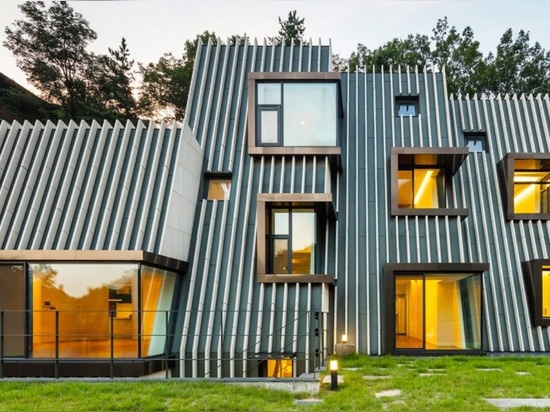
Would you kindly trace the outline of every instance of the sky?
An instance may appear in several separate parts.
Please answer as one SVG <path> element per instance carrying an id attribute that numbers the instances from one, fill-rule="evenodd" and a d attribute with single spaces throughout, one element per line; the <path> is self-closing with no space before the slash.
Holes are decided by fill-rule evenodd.
<path id="1" fill-rule="evenodd" d="M 494 51 L 504 31 L 512 27 L 515 36 L 520 29 L 530 32 L 531 45 L 537 40 L 545 50 L 550 50 L 550 0 L 293 0 L 165 0 L 105 1 L 69 1 L 71 7 L 85 18 L 98 35 L 98 39 L 90 45 L 89 50 L 98 53 L 107 53 L 107 47 L 117 48 L 122 37 L 126 38 L 132 59 L 141 63 L 156 62 L 164 53 L 171 52 L 178 57 L 182 55 L 185 40 L 193 38 L 206 30 L 213 31 L 224 41 L 229 35 L 246 33 L 251 39 L 257 38 L 260 44 L 265 37 L 276 35 L 279 28 L 278 17 L 286 18 L 290 10 L 297 10 L 298 16 L 305 18 L 305 37 L 317 44 L 331 44 L 333 52 L 347 58 L 360 42 L 372 50 L 394 38 L 403 38 L 410 34 L 430 34 L 438 19 L 447 16 L 449 23 L 460 31 L 469 25 L 484 54 Z M 4 28 L 23 16 L 18 7 L 20 1 L 0 0 L 0 72 L 28 88 L 24 73 L 17 68 L 14 55 L 2 45 L 5 39 Z"/>

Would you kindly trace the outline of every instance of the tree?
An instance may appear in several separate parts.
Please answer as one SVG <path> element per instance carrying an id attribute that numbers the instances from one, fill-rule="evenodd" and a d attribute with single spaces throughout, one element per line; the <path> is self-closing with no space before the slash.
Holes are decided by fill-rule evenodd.
<path id="1" fill-rule="evenodd" d="M 278 19 L 280 26 L 278 34 L 280 35 L 272 39 L 274 44 L 278 45 L 282 45 L 289 46 L 294 42 L 294 44 L 299 44 L 301 40 L 303 43 L 303 35 L 305 31 L 305 18 L 299 18 L 297 15 L 297 10 L 292 10 L 294 11 L 289 11 L 288 15 L 287 20 L 282 20 L 280 16 Z"/>
<path id="2" fill-rule="evenodd" d="M 470 94 L 482 91 L 485 76 L 486 68 L 482 53 L 479 49 L 479 42 L 474 39 L 474 35 L 472 30 L 468 25 L 460 34 L 454 26 L 450 27 L 446 16 L 442 19 L 439 19 L 435 27 L 432 31 L 432 40 L 435 47 L 431 53 L 434 65 L 440 69 L 445 67 L 447 78 L 447 86 L 449 93 L 462 94 L 470 93 Z"/>
<path id="3" fill-rule="evenodd" d="M 114 49 L 108 48 L 109 54 L 107 55 L 94 56 L 95 63 L 89 67 L 89 77 L 90 81 L 89 88 L 92 92 L 91 95 L 94 101 L 91 105 L 98 111 L 102 111 L 105 113 L 104 117 L 111 120 L 119 119 L 120 120 L 137 120 L 136 116 L 137 104 L 132 91 L 132 84 L 134 77 L 132 70 L 134 65 L 134 61 L 130 59 L 130 53 L 125 38 L 122 39 L 118 49 Z"/>
<path id="4" fill-rule="evenodd" d="M 496 51 L 496 56 L 490 53 L 486 60 L 487 69 L 485 91 L 493 93 L 550 93 L 550 52 L 545 51 L 538 42 L 530 46 L 529 32 L 520 30 L 516 39 L 514 41 L 512 29 L 508 29 L 501 38 Z"/>
<path id="5" fill-rule="evenodd" d="M 140 65 L 140 70 L 142 77 L 142 83 L 140 90 L 139 110 L 142 115 L 149 117 L 161 117 L 168 121 L 175 120 L 182 120 L 184 116 L 199 39 L 205 44 L 210 40 L 217 45 L 217 38 L 214 32 L 205 31 L 194 39 L 185 41 L 184 53 L 181 58 L 177 58 L 171 53 L 164 54 L 157 63 L 150 63 L 146 66 Z"/>
<path id="6" fill-rule="evenodd" d="M 25 72 L 30 83 L 40 90 L 48 101 L 61 104 L 69 117 L 75 118 L 84 104 L 86 97 L 86 72 L 89 65 L 90 55 L 86 50 L 87 44 L 97 38 L 96 32 L 90 28 L 89 24 L 80 14 L 75 12 L 67 3 L 54 1 L 48 10 L 42 1 L 28 1 L 19 6 L 26 19 L 14 21 L 14 29 L 5 27 L 6 38 L 3 45 L 15 54 L 17 66 Z"/>

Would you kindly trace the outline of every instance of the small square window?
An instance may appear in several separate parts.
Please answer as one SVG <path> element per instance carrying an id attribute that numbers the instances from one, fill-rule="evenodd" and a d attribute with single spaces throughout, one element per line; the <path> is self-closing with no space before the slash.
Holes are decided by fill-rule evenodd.
<path id="1" fill-rule="evenodd" d="M 419 100 L 418 96 L 396 96 L 395 100 L 396 116 L 418 116 L 419 110 Z"/>
<path id="2" fill-rule="evenodd" d="M 487 152 L 487 140 L 485 132 L 464 132 L 464 139 L 465 145 L 471 153 L 474 152 Z"/>
<path id="3" fill-rule="evenodd" d="M 209 178 L 207 186 L 207 200 L 228 200 L 230 195 L 231 187 L 231 178 Z"/>

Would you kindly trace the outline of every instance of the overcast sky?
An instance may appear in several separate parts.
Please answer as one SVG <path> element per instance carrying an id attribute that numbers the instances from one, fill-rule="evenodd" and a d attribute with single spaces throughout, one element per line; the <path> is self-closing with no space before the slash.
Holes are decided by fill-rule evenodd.
<path id="1" fill-rule="evenodd" d="M 156 60 L 167 51 L 179 56 L 183 51 L 184 40 L 192 38 L 206 30 L 213 31 L 223 40 L 233 34 L 246 34 L 261 41 L 264 37 L 276 34 L 279 28 L 278 16 L 285 18 L 290 10 L 297 10 L 298 15 L 305 18 L 306 38 L 326 44 L 331 40 L 333 52 L 347 57 L 360 42 L 373 49 L 396 37 L 402 38 L 411 33 L 430 34 L 438 19 L 447 16 L 450 24 L 462 31 L 466 26 L 470 26 L 484 53 L 495 50 L 501 36 L 507 28 L 512 28 L 515 35 L 521 29 L 529 31 L 532 43 L 537 40 L 546 50 L 550 50 L 550 0 L 303 0 L 299 1 L 277 0 L 142 0 L 138 1 L 70 1 L 71 6 L 87 20 L 98 35 L 98 39 L 90 45 L 90 50 L 99 53 L 107 53 L 107 47 L 117 47 L 122 37 L 126 38 L 133 59 L 137 62 L 148 63 Z M 23 17 L 18 7 L 19 1 L 0 0 L 0 45 L 5 40 L 4 28 L 15 20 Z M 26 85 L 25 75 L 17 68 L 12 53 L 4 47 L 0 46 L 0 71 L 21 84 Z"/>

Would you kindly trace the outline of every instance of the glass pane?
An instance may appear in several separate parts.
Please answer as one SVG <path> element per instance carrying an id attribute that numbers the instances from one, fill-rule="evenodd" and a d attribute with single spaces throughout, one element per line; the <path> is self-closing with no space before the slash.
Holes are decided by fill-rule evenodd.
<path id="1" fill-rule="evenodd" d="M 289 273 L 288 250 L 288 239 L 273 239 L 273 274 L 285 274 Z"/>
<path id="2" fill-rule="evenodd" d="M 481 275 L 465 274 L 430 274 L 426 276 L 425 295 L 425 322 L 426 350 L 450 350 L 481 349 Z"/>
<path id="3" fill-rule="evenodd" d="M 25 278 L 23 265 L 0 265 L 0 310 L 4 312 L 4 355 L 22 357 L 25 353 L 25 295 Z"/>
<path id="4" fill-rule="evenodd" d="M 311 209 L 294 209 L 292 215 L 292 274 L 315 274 L 315 241 L 316 237 L 315 228 L 315 212 Z"/>
<path id="5" fill-rule="evenodd" d="M 481 139 L 476 139 L 470 138 L 466 140 L 466 145 L 469 150 L 469 152 L 483 152 L 484 150 L 483 140 Z"/>
<path id="6" fill-rule="evenodd" d="M 549 183 L 548 183 L 550 176 L 547 171 L 516 171 L 514 174 L 514 213 L 549 213 L 550 198 Z"/>
<path id="7" fill-rule="evenodd" d="M 397 105 L 397 115 L 400 116 L 416 116 L 416 106 L 414 102 L 398 102 Z"/>
<path id="8" fill-rule="evenodd" d="M 275 144 L 279 143 L 279 110 L 271 110 L 261 109 L 259 113 L 260 113 L 260 144 Z"/>
<path id="9" fill-rule="evenodd" d="M 414 169 L 414 208 L 436 208 L 445 207 L 445 189 L 444 185 L 445 181 L 444 171 L 441 169 Z"/>
<path id="10" fill-rule="evenodd" d="M 274 105 L 281 105 L 281 83 L 257 83 L 257 104 L 261 105 L 265 105 L 269 104 Z"/>
<path id="11" fill-rule="evenodd" d="M 395 324 L 396 348 L 423 348 L 424 331 L 423 316 L 424 293 L 422 275 L 397 275 L 395 278 Z"/>
<path id="12" fill-rule="evenodd" d="M 550 317 L 550 267 L 544 267 L 542 273 L 542 316 L 546 318 Z"/>
<path id="13" fill-rule="evenodd" d="M 114 339 L 114 356 L 118 358 L 137 357 L 138 338 L 137 325 L 138 321 L 137 312 L 138 307 L 137 288 L 137 264 L 80 264 L 40 263 L 29 265 L 32 276 L 33 323 L 33 357 L 55 357 L 55 312 L 59 310 L 59 356 L 63 358 L 107 358 L 111 356 L 110 342 L 112 334 Z"/>
<path id="14" fill-rule="evenodd" d="M 293 375 L 292 369 L 293 365 L 292 359 L 282 358 L 284 359 L 267 359 L 267 377 L 274 378 L 291 378 Z"/>
<path id="15" fill-rule="evenodd" d="M 150 356 L 162 354 L 165 352 L 166 339 L 170 317 L 170 311 L 174 294 L 174 290 L 177 276 L 175 273 L 160 269 L 146 266 L 142 266 L 141 278 L 142 298 L 142 356 Z"/>
<path id="16" fill-rule="evenodd" d="M 283 102 L 284 136 L 284 146 L 337 146 L 337 88 L 335 83 L 286 83 L 283 90 L 284 94 Z"/>
<path id="17" fill-rule="evenodd" d="M 398 199 L 398 207 L 405 208 L 413 208 L 413 174 L 412 170 L 398 170 L 398 191 L 397 195 Z"/>
<path id="18" fill-rule="evenodd" d="M 289 213 L 288 209 L 276 209 L 272 211 L 273 225 L 271 233 L 273 235 L 289 235 Z"/>
<path id="19" fill-rule="evenodd" d="M 231 187 L 231 179 L 210 179 L 208 183 L 208 189 L 207 200 L 225 200 L 229 199 Z"/>

